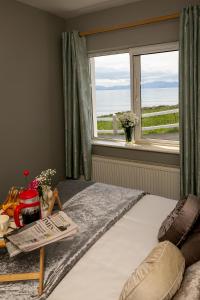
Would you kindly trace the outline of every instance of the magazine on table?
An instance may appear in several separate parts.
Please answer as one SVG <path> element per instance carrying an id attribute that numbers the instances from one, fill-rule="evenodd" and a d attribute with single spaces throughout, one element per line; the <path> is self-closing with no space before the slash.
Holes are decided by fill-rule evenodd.
<path id="1" fill-rule="evenodd" d="M 8 241 L 6 244 L 7 249 L 11 257 L 16 255 L 22 252 L 27 252 L 32 251 L 41 247 L 60 240 L 64 238 L 68 238 L 73 236 L 78 232 L 78 227 L 72 220 L 72 219 L 67 216 L 67 214 L 62 211 L 58 212 L 54 214 L 27 225 L 23 228 L 6 236 L 6 238 Z"/>

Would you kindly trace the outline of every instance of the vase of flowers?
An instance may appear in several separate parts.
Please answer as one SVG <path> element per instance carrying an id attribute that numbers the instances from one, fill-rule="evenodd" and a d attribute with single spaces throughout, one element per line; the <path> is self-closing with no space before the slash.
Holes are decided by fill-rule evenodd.
<path id="1" fill-rule="evenodd" d="M 139 120 L 137 116 L 133 112 L 129 111 L 127 112 L 125 112 L 118 115 L 118 118 L 123 129 L 124 129 L 125 137 L 127 143 L 131 143 L 133 142 L 133 138 L 134 128 L 138 123 Z"/>
<path id="2" fill-rule="evenodd" d="M 29 188 L 38 190 L 39 195 L 41 204 L 42 216 L 43 217 L 45 217 L 47 215 L 49 206 L 49 202 L 51 201 L 53 195 L 52 188 L 52 179 L 55 174 L 56 174 L 56 170 L 50 169 L 48 169 L 43 171 L 29 184 Z"/>

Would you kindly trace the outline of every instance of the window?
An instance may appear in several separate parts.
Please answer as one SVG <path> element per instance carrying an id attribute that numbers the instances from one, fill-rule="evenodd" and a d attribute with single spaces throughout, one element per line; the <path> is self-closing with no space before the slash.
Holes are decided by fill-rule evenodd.
<path id="1" fill-rule="evenodd" d="M 126 53 L 104 55 L 91 58 L 92 76 L 94 120 L 94 136 L 99 138 L 123 140 L 125 139 L 123 131 L 117 119 L 117 113 L 133 110 L 139 118 L 139 124 L 135 129 L 135 138 L 136 142 L 142 142 L 177 143 L 179 139 L 179 118 L 178 95 L 178 46 L 176 42 L 169 44 L 158 45 L 132 49 Z"/>
<path id="2" fill-rule="evenodd" d="M 103 56 L 95 57 L 91 59 L 92 69 L 93 91 L 93 100 L 94 118 L 95 122 L 94 127 L 94 136 L 106 139 L 114 138 L 115 139 L 124 139 L 124 133 L 117 120 L 116 114 L 120 112 L 131 111 L 130 80 L 130 59 L 129 53 L 120 53 L 122 54 L 107 55 Z"/>

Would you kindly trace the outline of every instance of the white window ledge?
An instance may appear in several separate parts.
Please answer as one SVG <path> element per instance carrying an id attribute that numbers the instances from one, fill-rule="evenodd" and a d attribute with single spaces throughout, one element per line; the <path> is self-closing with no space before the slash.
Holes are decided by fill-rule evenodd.
<path id="1" fill-rule="evenodd" d="M 175 145 L 158 144 L 154 143 L 142 144 L 137 143 L 129 144 L 123 141 L 115 141 L 107 140 L 93 139 L 92 144 L 95 145 L 103 146 L 126 149 L 141 150 L 145 151 L 158 152 L 166 153 L 179 154 L 179 146 Z"/>

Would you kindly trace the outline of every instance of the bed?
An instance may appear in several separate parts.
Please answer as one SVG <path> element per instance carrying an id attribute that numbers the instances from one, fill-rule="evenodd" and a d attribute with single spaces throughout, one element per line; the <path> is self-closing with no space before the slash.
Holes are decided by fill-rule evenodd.
<path id="1" fill-rule="evenodd" d="M 59 284 L 48 298 L 50 300 L 63 300 L 67 298 L 71 300 L 79 300 L 83 299 L 92 300 L 116 300 L 118 299 L 124 283 L 132 272 L 147 255 L 150 251 L 157 243 L 157 233 L 162 222 L 175 206 L 177 201 L 162 197 L 151 195 L 144 195 L 120 220 L 119 220 L 99 239 L 76 264 L 73 268 Z"/>
<path id="2" fill-rule="evenodd" d="M 39 299 L 60 300 L 68 299 L 73 300 L 118 300 L 120 293 L 125 282 L 129 276 L 157 243 L 157 236 L 158 230 L 162 222 L 175 206 L 177 201 L 153 195 L 148 195 L 142 191 L 113 186 L 100 183 L 88 182 L 77 180 L 68 180 L 58 184 L 59 195 L 63 203 L 64 211 L 79 225 L 79 232 L 76 237 L 71 240 L 65 240 L 46 246 L 45 286 L 44 293 Z M 25 283 L 20 282 L 0 285 L 0 299 L 5 300 L 13 299 L 18 300 L 38 299 L 37 292 L 37 285 L 33 282 Z M 38 264 L 38 254 L 37 251 L 14 258 L 11 262 L 5 255 L 1 257 L 0 264 L 1 270 L 6 273 L 10 271 L 9 269 L 26 271 L 27 266 L 35 272 Z"/>

